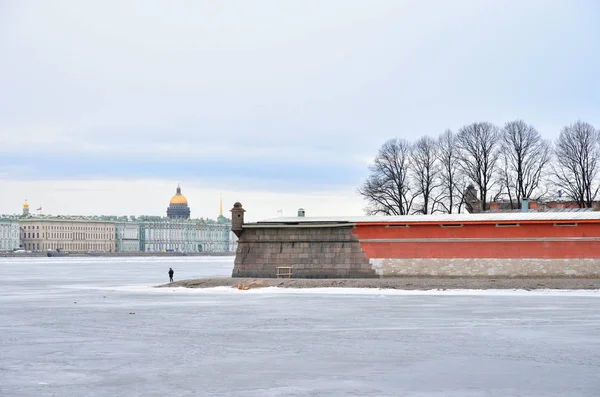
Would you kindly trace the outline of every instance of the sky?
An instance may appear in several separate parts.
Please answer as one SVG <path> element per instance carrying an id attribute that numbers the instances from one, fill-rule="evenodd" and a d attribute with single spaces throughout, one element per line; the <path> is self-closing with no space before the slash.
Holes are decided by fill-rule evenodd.
<path id="1" fill-rule="evenodd" d="M 221 193 L 225 212 L 238 200 L 243 203 L 249 221 L 294 214 L 302 206 L 308 216 L 362 215 L 365 204 L 356 190 L 368 175 L 368 167 L 382 143 L 391 138 L 437 137 L 441 132 L 477 121 L 489 121 L 499 125 L 518 118 L 533 124 L 546 138 L 555 139 L 563 126 L 582 119 L 600 128 L 600 3 L 594 0 L 463 1 L 349 0 L 160 1 L 0 0 L 0 213 L 20 213 L 24 200 L 50 214 L 163 215 L 179 182 L 195 217 L 217 217 Z"/>

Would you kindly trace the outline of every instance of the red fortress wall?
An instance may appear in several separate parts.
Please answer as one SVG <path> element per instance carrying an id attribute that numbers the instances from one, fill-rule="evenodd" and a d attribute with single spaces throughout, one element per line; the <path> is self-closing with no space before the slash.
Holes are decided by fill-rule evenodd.
<path id="1" fill-rule="evenodd" d="M 406 224 L 380 224 L 358 223 L 355 230 L 361 246 L 368 258 L 550 258 L 600 258 L 600 223 L 563 224 L 552 222 L 533 222 L 514 224 L 494 223 L 444 224 L 435 223 L 427 224 L 420 223 Z"/>
<path id="2" fill-rule="evenodd" d="M 490 276 L 529 277 L 542 276 L 559 277 L 566 276 L 595 277 L 600 275 L 600 220 L 590 219 L 568 220 L 521 220 L 517 221 L 500 221 L 424 222 L 406 223 L 358 222 L 354 230 L 363 251 L 378 274 L 384 276 Z"/>
<path id="3" fill-rule="evenodd" d="M 600 212 L 580 212 L 566 213 L 547 213 L 425 215 L 390 217 L 312 218 L 305 217 L 279 218 L 242 226 L 233 276 L 244 277 L 275 277 L 277 265 L 297 268 L 299 277 L 441 276 L 456 277 L 600 277 Z"/>

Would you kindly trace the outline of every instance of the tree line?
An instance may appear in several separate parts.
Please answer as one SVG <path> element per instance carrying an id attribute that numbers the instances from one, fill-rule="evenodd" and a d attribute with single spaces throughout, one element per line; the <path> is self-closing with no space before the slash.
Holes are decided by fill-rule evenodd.
<path id="1" fill-rule="evenodd" d="M 397 215 L 464 212 L 466 204 L 465 193 L 470 185 L 477 189 L 484 210 L 489 209 L 489 201 L 504 201 L 512 208 L 519 208 L 523 199 L 549 201 L 559 196 L 576 202 L 580 208 L 590 208 L 597 196 L 600 185 L 600 131 L 589 123 L 578 121 L 562 128 L 556 142 L 545 140 L 534 126 L 521 120 L 515 120 L 500 127 L 488 122 L 478 122 L 463 126 L 456 133 L 448 129 L 435 139 L 426 135 L 413 142 L 403 139 L 391 139 L 383 144 L 370 167 L 370 174 L 358 191 L 368 203 L 366 210 L 369 214 Z"/>

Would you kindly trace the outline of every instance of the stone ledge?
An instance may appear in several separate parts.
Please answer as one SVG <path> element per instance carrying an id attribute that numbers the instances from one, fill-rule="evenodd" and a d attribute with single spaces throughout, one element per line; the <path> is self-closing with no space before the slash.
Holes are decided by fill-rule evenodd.
<path id="1" fill-rule="evenodd" d="M 158 288 L 173 288 L 177 287 L 196 288 L 209 288 L 226 286 L 236 288 L 244 286 L 251 288 L 276 287 L 285 288 L 371 288 L 409 290 L 437 290 L 470 289 L 474 290 L 501 289 L 533 290 L 538 289 L 567 290 L 600 290 L 600 278 L 503 278 L 477 277 L 465 278 L 451 277 L 447 278 L 435 277 L 406 277 L 325 279 L 269 278 L 251 277 L 247 278 L 212 278 L 189 280 L 184 280 L 158 286 Z"/>

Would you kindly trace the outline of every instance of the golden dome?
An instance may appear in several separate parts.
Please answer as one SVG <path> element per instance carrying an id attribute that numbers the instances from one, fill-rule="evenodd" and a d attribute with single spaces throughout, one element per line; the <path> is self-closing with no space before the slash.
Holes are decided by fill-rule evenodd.
<path id="1" fill-rule="evenodd" d="M 188 204 L 187 200 L 181 193 L 181 189 L 178 184 L 178 186 L 176 192 L 176 194 L 171 198 L 170 203 L 172 205 L 182 204 L 186 205 Z"/>
<path id="2" fill-rule="evenodd" d="M 23 206 L 24 209 L 28 209 L 29 207 L 27 200 L 25 200 L 25 202 Z"/>

